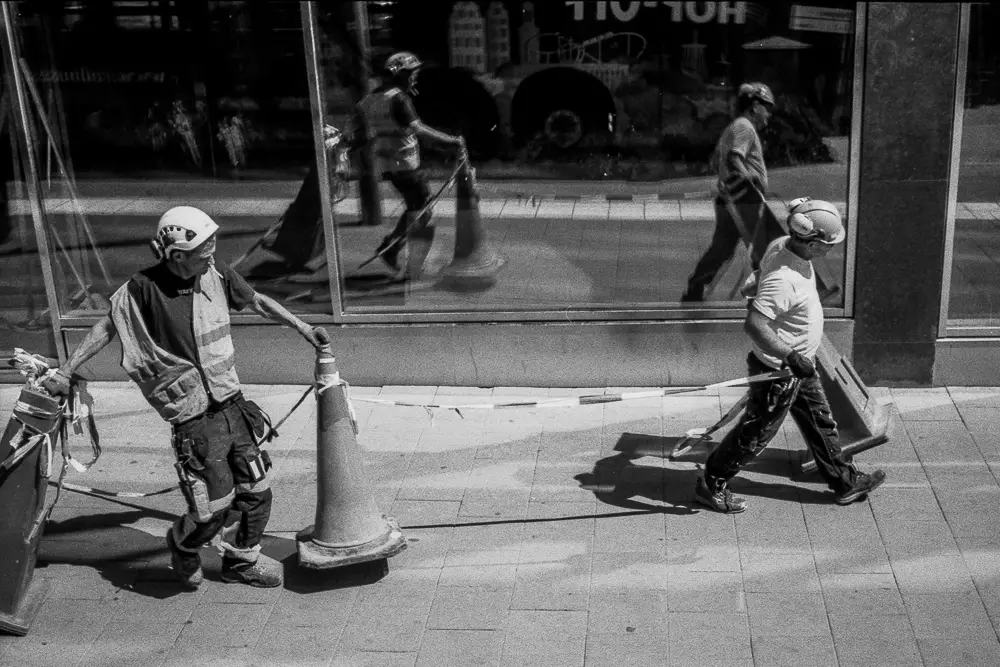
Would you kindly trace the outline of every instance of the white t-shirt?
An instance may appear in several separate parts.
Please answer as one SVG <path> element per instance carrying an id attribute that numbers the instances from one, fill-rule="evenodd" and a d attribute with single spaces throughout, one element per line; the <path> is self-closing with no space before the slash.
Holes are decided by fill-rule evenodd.
<path id="1" fill-rule="evenodd" d="M 761 141 L 757 132 L 750 120 L 744 116 L 739 116 L 724 131 L 717 144 L 713 158 L 719 175 L 718 187 L 721 193 L 726 190 L 726 183 L 735 173 L 729 166 L 729 155 L 734 152 L 742 158 L 749 173 L 757 182 L 757 186 L 762 192 L 766 192 L 768 187 L 767 172 L 764 161 Z M 748 189 L 745 185 L 728 194 L 734 198 L 740 198 Z"/>
<path id="2" fill-rule="evenodd" d="M 813 359 L 820 345 L 823 334 L 824 318 L 821 302 L 817 291 L 815 273 L 810 261 L 803 259 L 787 249 L 788 235 L 775 240 L 769 245 L 761 262 L 757 293 L 750 306 L 769 319 L 778 337 L 803 356 Z M 784 361 L 767 353 L 754 343 L 754 352 L 762 362 L 778 369 Z"/>

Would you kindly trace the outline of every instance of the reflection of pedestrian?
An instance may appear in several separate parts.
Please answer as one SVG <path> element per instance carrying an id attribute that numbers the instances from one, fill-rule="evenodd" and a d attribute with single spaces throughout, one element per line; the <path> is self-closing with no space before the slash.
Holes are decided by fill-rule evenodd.
<path id="1" fill-rule="evenodd" d="M 427 209 L 431 195 L 426 179 L 419 169 L 420 160 L 418 136 L 454 146 L 464 151 L 463 137 L 449 135 L 430 128 L 421 121 L 414 108 L 412 98 L 416 93 L 416 83 L 421 63 L 412 53 L 400 52 L 389 57 L 384 65 L 382 83 L 358 103 L 358 113 L 365 140 L 374 144 L 375 155 L 385 179 L 389 180 L 405 201 L 405 210 L 393 231 L 383 239 L 378 249 L 385 262 L 399 278 L 407 273 L 408 241 L 413 238 L 429 244 L 433 236 L 433 229 L 430 225 L 431 212 Z"/>
<path id="2" fill-rule="evenodd" d="M 249 306 L 260 315 L 294 328 L 317 349 L 330 342 L 325 330 L 307 325 L 270 298 L 257 293 L 237 274 L 227 267 L 217 270 L 214 259 L 218 226 L 203 210 L 182 206 L 170 209 L 160 219 L 152 245 L 159 263 L 138 273 L 113 294 L 110 313 L 96 324 L 62 367 L 42 385 L 53 394 L 67 395 L 73 372 L 118 336 L 122 345 L 121 364 L 162 419 L 171 424 L 178 476 L 190 510 L 168 530 L 166 541 L 175 575 L 187 586 L 195 589 L 203 579 L 199 550 L 222 530 L 229 512 L 239 516 L 233 535 L 223 535 L 222 580 L 260 587 L 279 587 L 283 579 L 281 563 L 260 553 L 260 542 L 270 515 L 272 499 L 267 473 L 271 461 L 261 446 L 270 434 L 267 417 L 255 403 L 244 399 L 234 363 L 234 350 L 230 332 L 230 309 L 241 310 Z"/>
<path id="3" fill-rule="evenodd" d="M 758 131 L 766 125 L 772 114 L 775 99 L 769 88 L 763 83 L 748 83 L 740 86 L 738 93 L 739 116 L 725 129 L 716 146 L 712 160 L 718 174 L 718 196 L 715 201 L 715 228 L 711 244 L 699 261 L 689 279 L 686 291 L 681 298 L 681 302 L 699 302 L 704 300 L 704 290 L 715 278 L 719 270 L 732 258 L 742 237 L 739 227 L 726 207 L 727 200 L 733 204 L 752 240 L 754 270 L 768 243 L 783 233 L 779 224 L 761 198 L 767 192 L 768 178 Z"/>
<path id="4" fill-rule="evenodd" d="M 883 483 L 886 475 L 880 469 L 871 474 L 860 472 L 842 452 L 835 422 L 813 360 L 821 344 L 824 317 L 811 260 L 823 257 L 846 236 L 838 210 L 831 203 L 806 199 L 793 201 L 788 221 L 790 234 L 772 242 L 744 291 L 751 298 L 745 328 L 753 343 L 753 350 L 748 356 L 749 374 L 756 375 L 788 367 L 793 377 L 752 384 L 745 410 L 739 422 L 710 455 L 705 465 L 704 477 L 698 480 L 695 492 L 697 502 L 724 513 L 743 512 L 747 502 L 728 490 L 728 482 L 760 453 L 775 435 L 789 411 L 800 430 L 824 480 L 834 492 L 837 504 L 846 505 L 862 498 Z"/>

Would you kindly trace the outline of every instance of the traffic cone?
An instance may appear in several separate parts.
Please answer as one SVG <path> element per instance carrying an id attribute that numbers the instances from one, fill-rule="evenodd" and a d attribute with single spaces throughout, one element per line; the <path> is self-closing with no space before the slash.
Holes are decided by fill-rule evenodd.
<path id="1" fill-rule="evenodd" d="M 456 179 L 456 233 L 454 257 L 442 273 L 442 283 L 458 287 L 472 287 L 490 285 L 497 271 L 505 264 L 505 260 L 492 249 L 487 241 L 479 210 L 479 195 L 474 170 L 467 159 L 460 165 Z"/>
<path id="2" fill-rule="evenodd" d="M 890 439 L 895 422 L 895 413 L 891 406 L 882 405 L 870 395 L 866 386 L 848 360 L 843 357 L 828 338 L 824 335 L 816 357 L 816 365 L 833 415 L 836 422 L 842 451 L 846 455 L 854 455 L 885 443 Z M 802 473 L 816 470 L 815 460 L 806 460 L 801 467 Z"/>
<path id="3" fill-rule="evenodd" d="M 298 532 L 297 539 L 300 566 L 311 569 L 327 569 L 392 557 L 407 547 L 397 521 L 380 513 L 376 507 L 365 472 L 363 458 L 357 441 L 354 420 L 331 348 L 327 345 L 318 350 L 315 374 L 317 397 L 317 448 L 318 494 L 315 524 Z"/>

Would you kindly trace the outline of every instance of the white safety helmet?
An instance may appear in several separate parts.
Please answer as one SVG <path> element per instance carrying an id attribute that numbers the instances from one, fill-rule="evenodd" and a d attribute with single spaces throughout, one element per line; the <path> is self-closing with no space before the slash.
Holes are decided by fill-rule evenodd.
<path id="1" fill-rule="evenodd" d="M 804 241 L 812 241 L 817 240 L 826 244 L 833 245 L 842 242 L 846 235 L 839 210 L 830 202 L 803 197 L 793 200 L 789 205 L 788 227 L 791 234 Z"/>
<path id="2" fill-rule="evenodd" d="M 741 98 L 755 99 L 773 107 L 775 104 L 775 99 L 771 90 L 766 84 L 759 82 L 749 82 L 741 85 L 738 90 L 738 96 Z"/>
<path id="3" fill-rule="evenodd" d="M 217 223 L 202 210 L 189 206 L 177 206 L 166 211 L 159 220 L 155 236 L 151 242 L 153 254 L 159 261 L 166 258 L 177 259 L 172 253 L 177 252 L 188 252 L 198 247 L 212 236 L 218 229 Z"/>
<path id="4" fill-rule="evenodd" d="M 412 52 L 402 51 L 393 54 L 386 60 L 384 68 L 389 75 L 394 77 L 398 75 L 402 72 L 412 72 L 420 68 L 422 65 L 421 61 Z"/>

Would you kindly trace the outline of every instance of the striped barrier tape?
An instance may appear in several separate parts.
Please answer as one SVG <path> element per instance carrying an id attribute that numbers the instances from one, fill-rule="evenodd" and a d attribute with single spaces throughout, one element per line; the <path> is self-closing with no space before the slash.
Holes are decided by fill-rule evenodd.
<path id="1" fill-rule="evenodd" d="M 493 410 L 531 408 L 557 408 L 599 404 L 660 397 L 696 391 L 729 387 L 746 386 L 750 384 L 791 377 L 787 369 L 695 387 L 671 388 L 569 397 L 500 403 L 442 404 L 379 398 L 367 396 L 354 396 L 353 400 L 384 405 L 407 407 L 418 407 L 428 409 L 445 409 L 454 410 L 461 416 L 460 410 L 473 409 Z"/>

